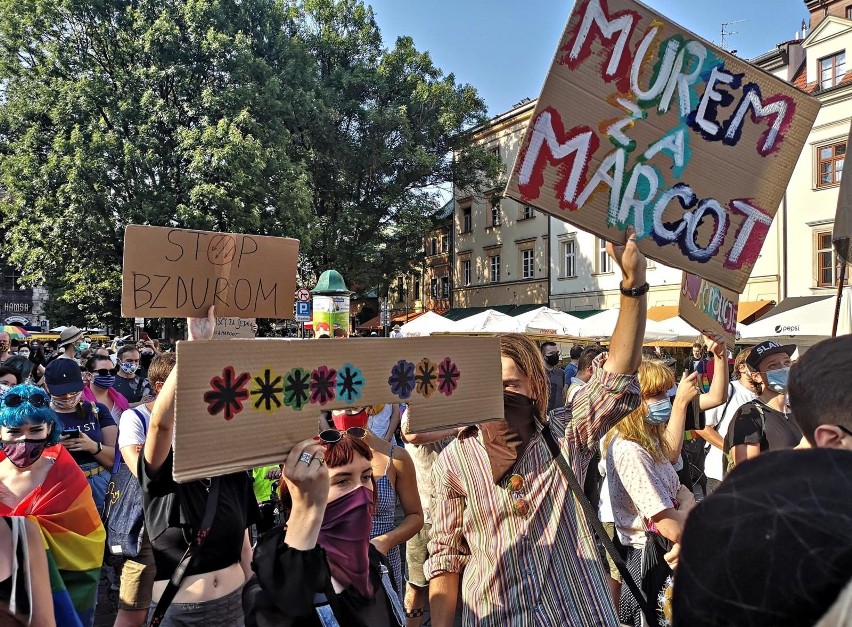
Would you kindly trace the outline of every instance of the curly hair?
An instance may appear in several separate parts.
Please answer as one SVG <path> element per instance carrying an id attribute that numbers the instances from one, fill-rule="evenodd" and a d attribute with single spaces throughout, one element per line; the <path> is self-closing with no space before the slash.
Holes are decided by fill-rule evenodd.
<path id="1" fill-rule="evenodd" d="M 42 423 L 53 426 L 48 438 L 49 445 L 56 444 L 59 440 L 62 429 L 62 423 L 58 416 L 49 406 L 50 397 L 40 388 L 29 384 L 20 384 L 9 389 L 0 399 L 0 427 L 19 427 L 26 424 L 30 425 Z M 13 393 L 25 398 L 40 396 L 45 399 L 45 405 L 37 407 L 26 401 L 15 407 L 6 406 L 5 400 Z"/>

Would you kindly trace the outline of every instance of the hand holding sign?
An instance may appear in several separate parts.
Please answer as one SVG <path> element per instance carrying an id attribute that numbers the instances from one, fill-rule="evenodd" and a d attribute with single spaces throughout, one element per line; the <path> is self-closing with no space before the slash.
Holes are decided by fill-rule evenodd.
<path id="1" fill-rule="evenodd" d="M 623 276 L 622 287 L 627 288 L 639 287 L 645 284 L 646 278 L 647 260 L 637 246 L 636 231 L 634 227 L 628 227 L 626 233 L 626 240 L 624 245 L 618 245 L 612 242 L 608 242 L 606 247 L 607 253 L 611 256 L 622 271 Z"/>

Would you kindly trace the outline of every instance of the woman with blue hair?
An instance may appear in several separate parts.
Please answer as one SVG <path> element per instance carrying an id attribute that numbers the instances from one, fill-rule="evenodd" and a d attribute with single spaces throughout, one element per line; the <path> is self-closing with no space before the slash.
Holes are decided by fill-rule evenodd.
<path id="1" fill-rule="evenodd" d="M 103 557 L 105 534 L 89 485 L 81 470 L 68 451 L 58 443 L 63 425 L 50 406 L 50 397 L 40 388 L 30 385 L 16 385 L 0 396 L 0 517 L 26 517 L 39 525 L 48 552 L 54 614 L 57 625 L 92 625 L 100 570 Z"/>

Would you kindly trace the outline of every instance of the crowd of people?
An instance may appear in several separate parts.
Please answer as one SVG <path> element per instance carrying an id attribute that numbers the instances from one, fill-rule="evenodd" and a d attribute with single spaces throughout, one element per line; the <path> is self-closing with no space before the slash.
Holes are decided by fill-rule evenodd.
<path id="1" fill-rule="evenodd" d="M 500 336 L 504 417 L 461 429 L 414 434 L 409 421 L 417 406 L 385 405 L 334 410 L 318 415 L 317 436 L 296 444 L 280 465 L 179 483 L 173 479 L 176 375 L 175 356 L 153 341 L 95 346 L 74 326 L 53 343 L 13 342 L 0 333 L 0 591 L 1 624 L 92 626 L 105 556 L 120 555 L 118 626 L 420 626 L 428 613 L 434 627 L 565 625 L 839 625 L 852 623 L 852 389 L 848 384 L 852 335 L 827 340 L 799 353 L 796 346 L 765 342 L 730 356 L 722 338 L 707 333 L 684 365 L 643 348 L 647 303 L 646 262 L 631 231 L 625 244 L 607 246 L 622 274 L 620 314 L 607 348 L 575 346 L 564 360 L 556 343 L 535 344 L 521 333 Z M 212 306 L 206 318 L 188 319 L 188 342 L 211 339 L 216 325 Z"/>

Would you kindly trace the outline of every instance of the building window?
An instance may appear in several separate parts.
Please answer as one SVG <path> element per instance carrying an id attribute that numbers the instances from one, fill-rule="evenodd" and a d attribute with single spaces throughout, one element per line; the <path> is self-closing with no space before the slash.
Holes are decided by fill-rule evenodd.
<path id="1" fill-rule="evenodd" d="M 521 219 L 523 220 L 530 219 L 534 217 L 534 210 L 531 206 L 527 205 L 523 205 L 521 211 Z"/>
<path id="2" fill-rule="evenodd" d="M 432 299 L 438 299 L 438 278 L 432 278 L 430 282 L 430 293 Z"/>
<path id="3" fill-rule="evenodd" d="M 846 9 L 846 19 L 848 19 L 852 20 L 852 6 L 848 6 Z"/>
<path id="4" fill-rule="evenodd" d="M 20 273 L 12 267 L 4 267 L 3 276 L 3 291 L 15 291 L 20 289 L 19 281 Z"/>
<path id="5" fill-rule="evenodd" d="M 496 200 L 492 201 L 491 210 L 491 220 L 490 225 L 495 227 L 500 225 L 500 200 Z"/>
<path id="6" fill-rule="evenodd" d="M 431 238 L 430 239 L 430 255 L 437 255 L 438 248 L 438 244 L 437 237 L 433 237 Z"/>
<path id="7" fill-rule="evenodd" d="M 471 286 L 471 261 L 468 259 L 462 261 L 462 266 L 461 270 L 462 278 L 462 282 L 463 286 Z"/>
<path id="8" fill-rule="evenodd" d="M 818 180 L 817 187 L 821 187 L 828 186 L 840 183 L 841 179 L 845 156 L 846 146 L 845 142 L 822 147 L 818 149 Z"/>
<path id="9" fill-rule="evenodd" d="M 534 277 L 534 249 L 525 249 L 521 251 L 521 275 L 523 279 L 530 279 Z"/>
<path id="10" fill-rule="evenodd" d="M 420 300 L 421 294 L 420 290 L 421 286 L 419 277 L 414 278 L 414 293 L 413 295 L 415 300 Z"/>
<path id="11" fill-rule="evenodd" d="M 399 277 L 397 280 L 396 294 L 397 298 L 397 302 L 399 303 L 403 302 L 404 298 L 404 285 L 403 278 Z"/>
<path id="12" fill-rule="evenodd" d="M 490 149 L 491 154 L 497 159 L 499 160 L 501 157 L 501 152 L 499 144 L 494 147 Z"/>
<path id="13" fill-rule="evenodd" d="M 470 233 L 472 230 L 472 212 L 471 207 L 466 207 L 462 209 L 462 233 Z"/>
<path id="14" fill-rule="evenodd" d="M 819 60 L 820 81 L 820 89 L 826 89 L 838 85 L 846 73 L 845 66 L 845 50 L 830 57 L 827 57 Z"/>
<path id="15" fill-rule="evenodd" d="M 446 254 L 449 250 L 449 235 L 447 234 L 442 234 L 441 237 L 441 252 Z"/>
<path id="16" fill-rule="evenodd" d="M 441 286 L 441 297 L 444 299 L 448 299 L 450 294 L 449 293 L 449 276 L 444 276 L 440 278 Z"/>
<path id="17" fill-rule="evenodd" d="M 815 233 L 815 264 L 818 287 L 832 287 L 836 285 L 836 279 L 837 260 L 832 243 L 832 231 L 823 231 Z"/>
<path id="18" fill-rule="evenodd" d="M 562 276 L 566 278 L 573 278 L 577 276 L 576 271 L 576 240 L 572 239 L 568 239 L 561 243 L 562 253 Z"/>
<path id="19" fill-rule="evenodd" d="M 489 278 L 491 283 L 496 283 L 500 281 L 500 255 L 494 255 L 489 258 Z"/>
<path id="20" fill-rule="evenodd" d="M 597 273 L 602 274 L 613 273 L 612 258 L 607 254 L 606 247 L 606 241 L 600 238 L 596 238 L 598 253 Z"/>

